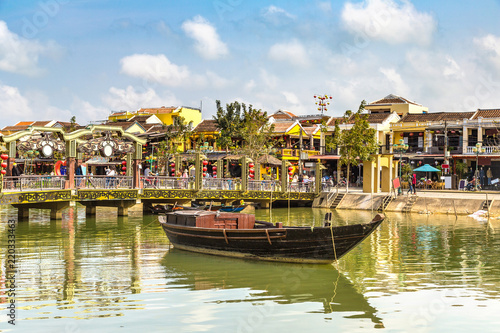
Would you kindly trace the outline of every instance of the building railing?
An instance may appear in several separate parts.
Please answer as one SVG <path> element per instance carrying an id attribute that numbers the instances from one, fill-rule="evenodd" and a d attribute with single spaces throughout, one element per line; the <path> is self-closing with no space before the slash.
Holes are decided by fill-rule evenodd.
<path id="1" fill-rule="evenodd" d="M 500 147 L 496 146 L 481 146 L 482 150 L 484 147 L 485 152 L 483 153 L 489 154 L 500 151 Z M 468 146 L 467 149 L 466 154 L 475 154 L 477 153 L 473 151 L 477 148 L 474 146 Z"/>
<path id="2" fill-rule="evenodd" d="M 113 176 L 91 175 L 87 175 L 85 176 L 75 176 L 74 181 L 74 187 L 78 189 L 129 189 L 133 188 L 133 177 L 129 176 L 118 176 L 120 175 Z"/>
<path id="3" fill-rule="evenodd" d="M 31 175 L 22 175 L 20 176 L 4 176 L 2 185 L 3 191 L 8 191 L 15 190 L 19 191 L 46 190 L 56 190 L 65 188 L 66 177 L 64 176 Z"/>

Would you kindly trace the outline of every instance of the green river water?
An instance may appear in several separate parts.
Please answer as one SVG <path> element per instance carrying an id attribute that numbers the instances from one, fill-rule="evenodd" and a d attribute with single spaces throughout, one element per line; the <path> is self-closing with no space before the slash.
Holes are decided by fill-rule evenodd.
<path id="1" fill-rule="evenodd" d="M 482 223 L 471 218 L 440 215 L 408 215 L 387 213 L 383 225 L 360 245 L 339 261 L 338 265 L 305 265 L 251 261 L 188 253 L 171 247 L 155 216 L 143 215 L 141 211 L 131 211 L 129 217 L 117 217 L 115 209 L 99 208 L 96 217 L 88 218 L 82 205 L 65 210 L 62 221 L 50 221 L 48 211 L 31 210 L 31 222 L 15 223 L 14 229 L 6 222 L 17 220 L 16 209 L 4 207 L 0 208 L 1 267 L 0 272 L 0 332 L 312 332 L 500 332 L 500 219 Z M 257 218 L 296 225 L 320 226 L 326 209 L 294 208 L 268 210 L 256 210 Z M 334 211 L 334 224 L 349 224 L 369 221 L 374 214 L 364 211 Z M 9 256 L 8 239 L 9 233 L 15 233 L 15 275 L 8 275 Z M 15 325 L 10 324 L 8 291 L 10 282 L 15 282 Z"/>

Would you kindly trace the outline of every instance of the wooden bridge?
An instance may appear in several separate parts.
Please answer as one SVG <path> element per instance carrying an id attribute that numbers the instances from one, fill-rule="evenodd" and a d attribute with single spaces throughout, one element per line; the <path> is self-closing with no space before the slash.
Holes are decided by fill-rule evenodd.
<path id="1" fill-rule="evenodd" d="M 17 177 L 4 177 L 0 194 L 0 205 L 12 205 L 18 209 L 18 216 L 20 221 L 28 218 L 30 208 L 43 209 L 51 209 L 51 219 L 62 219 L 62 210 L 78 202 L 85 206 L 88 215 L 95 214 L 97 206 L 118 207 L 118 215 L 124 216 L 128 214 L 128 208 L 142 202 L 145 211 L 149 211 L 149 207 L 159 203 L 176 203 L 180 205 L 190 205 L 192 201 L 214 201 L 230 204 L 235 201 L 243 200 L 247 202 L 259 203 L 263 208 L 267 208 L 274 202 L 284 202 L 291 201 L 295 203 L 310 204 L 319 193 L 314 181 L 307 183 L 289 183 L 284 186 L 281 182 L 271 181 L 258 181 L 250 180 L 243 182 L 238 178 L 226 179 L 208 178 L 202 179 L 201 185 L 197 190 L 194 179 L 175 177 L 141 177 L 139 188 L 133 188 L 131 177 L 123 176 L 108 177 L 102 176 L 87 176 L 75 177 L 74 188 L 68 188 L 67 179 L 63 176 L 21 176 Z M 327 184 L 321 184 L 321 190 L 326 190 Z"/>

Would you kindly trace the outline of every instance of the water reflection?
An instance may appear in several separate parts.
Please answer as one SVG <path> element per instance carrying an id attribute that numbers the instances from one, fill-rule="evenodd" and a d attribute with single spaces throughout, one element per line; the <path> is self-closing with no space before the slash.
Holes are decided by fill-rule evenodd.
<path id="1" fill-rule="evenodd" d="M 257 303 L 270 300 L 278 304 L 285 304 L 314 302 L 320 304 L 316 312 L 328 314 L 334 312 L 348 312 L 347 318 L 365 318 L 369 319 L 378 326 L 382 326 L 381 319 L 376 315 L 376 311 L 348 280 L 331 265 L 305 265 L 259 262 L 203 255 L 172 249 L 167 253 L 162 261 L 170 287 L 187 288 L 194 290 L 228 289 L 243 288 L 251 290 L 252 297 L 243 299 L 232 299 L 224 302 L 248 302 Z"/>
<path id="2" fill-rule="evenodd" d="M 340 274 L 333 266 L 316 266 L 258 262 L 188 253 L 169 249 L 168 240 L 154 216 L 143 216 L 141 212 L 133 212 L 127 217 L 118 217 L 115 210 L 100 209 L 96 217 L 85 217 L 85 209 L 77 206 L 64 212 L 62 221 L 50 221 L 47 211 L 31 211 L 31 222 L 18 223 L 16 228 L 17 300 L 23 323 L 36 329 L 40 321 L 53 325 L 53 318 L 87 319 L 104 317 L 109 325 L 121 325 L 124 316 L 131 322 L 141 322 L 147 316 L 160 327 L 167 316 L 170 326 L 179 329 L 189 318 L 191 305 L 200 303 L 218 308 L 209 324 L 219 328 L 227 322 L 227 311 L 241 318 L 250 308 L 263 309 L 263 304 L 274 304 L 273 319 L 285 329 L 294 330 L 292 322 L 296 317 L 326 330 L 340 324 L 346 330 L 362 327 L 411 328 L 434 327 L 433 321 L 407 323 L 412 314 L 429 308 L 436 299 L 443 300 L 439 314 L 447 313 L 448 321 L 459 322 L 466 330 L 477 327 L 464 321 L 460 308 L 466 309 L 469 316 L 475 313 L 475 308 L 486 309 L 491 312 L 499 312 L 500 286 L 500 220 L 492 220 L 487 224 L 470 218 L 441 215 L 420 215 L 388 214 L 382 226 L 340 261 Z M 255 212 L 259 219 L 279 221 L 294 225 L 320 226 L 327 209 L 294 208 L 290 212 L 285 208 L 271 211 L 259 210 Z M 375 213 L 363 211 L 334 211 L 335 225 L 369 222 Z M 0 277 L 0 303 L 5 303 L 5 279 L 7 223 L 0 223 L 1 258 Z M 17 218 L 15 209 L 1 207 L 0 213 L 1 222 Z M 480 323 L 494 325 L 494 316 L 487 316 Z M 7 327 L 4 322 L 0 322 L 0 331 Z M 4 306 L 0 306 L 0 316 L 4 315 Z M 165 307 L 172 311 L 165 315 Z"/>

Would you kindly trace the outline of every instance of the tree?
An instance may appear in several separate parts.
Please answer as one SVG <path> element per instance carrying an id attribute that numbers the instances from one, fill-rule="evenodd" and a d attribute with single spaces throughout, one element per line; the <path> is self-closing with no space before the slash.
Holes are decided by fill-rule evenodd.
<path id="1" fill-rule="evenodd" d="M 326 142 L 327 145 L 330 144 L 330 148 L 339 148 L 340 152 L 340 163 L 347 166 L 347 175 L 350 175 L 350 165 L 356 166 L 363 161 L 370 161 L 374 159 L 372 154 L 378 153 L 379 145 L 375 135 L 377 130 L 371 128 L 367 120 L 368 115 L 363 113 L 367 101 L 363 100 L 360 105 L 357 112 L 353 114 L 351 110 L 346 111 L 342 119 L 335 122 L 335 129 L 333 138 L 330 142 Z M 341 122 L 344 125 L 353 124 L 350 129 L 340 129 Z M 346 185 L 346 191 L 348 191 L 348 185 Z"/>
<path id="2" fill-rule="evenodd" d="M 75 130 L 76 128 L 76 116 L 72 116 L 70 119 L 70 126 L 69 131 L 71 132 Z"/>
<path id="3" fill-rule="evenodd" d="M 243 120 L 241 130 L 241 136 L 243 139 L 241 148 L 237 151 L 242 154 L 249 157 L 254 161 L 256 161 L 258 157 L 269 153 L 274 145 L 272 138 L 274 135 L 274 124 L 270 124 L 268 121 L 267 112 L 262 112 L 261 110 L 254 109 L 251 104 L 248 109 L 243 103 Z"/>
<path id="4" fill-rule="evenodd" d="M 223 149 L 229 150 L 229 147 L 233 146 L 233 139 L 241 139 L 241 129 L 243 125 L 242 110 L 246 108 L 246 106 L 236 101 L 230 104 L 226 104 L 226 109 L 222 108 L 219 100 L 216 101 L 217 114 L 213 118 L 217 125 L 217 127 L 220 131 L 220 135 L 216 141 L 217 145 Z"/>
<path id="5" fill-rule="evenodd" d="M 159 143 L 158 147 L 159 159 L 159 167 L 165 167 L 168 171 L 168 162 L 172 156 L 178 152 L 180 145 L 184 145 L 186 141 L 192 134 L 192 130 L 191 126 L 185 123 L 185 119 L 182 117 L 175 117 L 171 125 L 166 126 L 165 139 Z"/>

